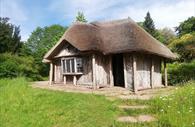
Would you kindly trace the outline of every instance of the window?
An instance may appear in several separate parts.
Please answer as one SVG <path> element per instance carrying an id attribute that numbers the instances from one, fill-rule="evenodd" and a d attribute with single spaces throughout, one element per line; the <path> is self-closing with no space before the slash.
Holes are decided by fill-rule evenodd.
<path id="1" fill-rule="evenodd" d="M 61 63 L 62 61 L 62 70 L 64 74 L 71 74 L 82 73 L 83 71 L 83 67 L 82 58 L 78 58 L 74 57 L 76 58 L 62 58 Z"/>

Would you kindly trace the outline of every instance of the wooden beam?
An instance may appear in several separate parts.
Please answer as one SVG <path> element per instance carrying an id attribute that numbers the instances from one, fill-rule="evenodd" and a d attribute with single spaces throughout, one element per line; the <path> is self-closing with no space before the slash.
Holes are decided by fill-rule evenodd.
<path id="1" fill-rule="evenodd" d="M 95 54 L 93 54 L 92 57 L 92 76 L 93 84 L 93 88 L 96 89 L 96 65 L 95 58 Z"/>
<path id="2" fill-rule="evenodd" d="M 52 85 L 53 81 L 53 63 L 50 63 L 50 67 L 49 78 L 49 84 Z"/>
<path id="3" fill-rule="evenodd" d="M 137 56 L 133 55 L 133 87 L 135 94 L 137 91 L 137 86 L 138 88 L 137 84 L 137 80 L 136 82 L 137 78 L 137 68 L 136 57 Z"/>
<path id="4" fill-rule="evenodd" d="M 151 75 L 150 80 L 151 78 L 150 82 L 151 88 L 154 88 L 154 62 L 152 57 L 151 60 L 151 66 L 150 75 L 151 73 L 150 77 Z"/>
<path id="5" fill-rule="evenodd" d="M 164 77 L 165 81 L 164 84 L 166 88 L 168 86 L 167 73 L 166 60 L 164 60 Z"/>
<path id="6" fill-rule="evenodd" d="M 66 85 L 66 75 L 63 76 L 64 85 Z"/>
<path id="7" fill-rule="evenodd" d="M 112 66 L 112 56 L 110 56 L 110 75 L 109 73 L 110 77 L 110 87 L 113 87 L 114 85 L 113 77 Z"/>
<path id="8" fill-rule="evenodd" d="M 77 75 L 74 75 L 73 78 L 73 84 L 76 85 L 76 79 L 77 81 L 76 76 Z"/>
<path id="9" fill-rule="evenodd" d="M 57 74 L 57 67 L 55 63 L 54 66 L 54 82 L 58 81 L 57 80 L 57 76 L 56 78 Z"/>
<path id="10" fill-rule="evenodd" d="M 125 56 L 127 55 L 123 54 L 123 61 L 124 75 L 124 84 L 125 88 L 129 87 L 127 85 L 127 76 L 126 63 Z"/>

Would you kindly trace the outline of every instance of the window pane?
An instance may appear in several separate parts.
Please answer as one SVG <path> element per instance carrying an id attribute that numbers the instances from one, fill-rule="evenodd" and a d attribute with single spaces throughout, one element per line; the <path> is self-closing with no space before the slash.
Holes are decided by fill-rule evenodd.
<path id="1" fill-rule="evenodd" d="M 62 60 L 62 65 L 63 63 L 62 67 L 63 65 L 63 73 L 67 72 L 65 70 L 65 60 Z"/>
<path id="2" fill-rule="evenodd" d="M 66 62 L 66 67 L 67 73 L 70 73 L 70 59 L 67 59 Z"/>
<path id="3" fill-rule="evenodd" d="M 83 66 L 82 59 L 81 58 L 77 58 L 76 60 L 77 64 L 77 72 L 83 72 Z"/>
<path id="4" fill-rule="evenodd" d="M 75 68 L 74 59 L 71 59 L 71 65 L 73 74 L 75 72 Z"/>

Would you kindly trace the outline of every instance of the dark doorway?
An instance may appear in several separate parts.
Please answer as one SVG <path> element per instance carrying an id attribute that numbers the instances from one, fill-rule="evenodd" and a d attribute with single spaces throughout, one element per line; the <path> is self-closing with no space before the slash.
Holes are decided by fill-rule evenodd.
<path id="1" fill-rule="evenodd" d="M 113 72 L 114 82 L 114 86 L 119 86 L 124 87 L 124 75 L 123 60 L 123 54 L 116 54 L 112 56 L 112 64 Z"/>

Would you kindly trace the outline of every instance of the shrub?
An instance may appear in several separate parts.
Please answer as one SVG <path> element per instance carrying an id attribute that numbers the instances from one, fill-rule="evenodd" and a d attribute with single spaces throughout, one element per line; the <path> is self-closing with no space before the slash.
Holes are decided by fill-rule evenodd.
<path id="1" fill-rule="evenodd" d="M 195 31 L 194 33 L 188 34 L 186 34 L 180 37 L 173 40 L 169 45 L 169 46 L 173 52 L 174 51 L 179 57 L 179 59 L 177 60 L 184 61 L 190 61 L 194 59 L 195 57 Z"/>
<path id="2" fill-rule="evenodd" d="M 168 64 L 168 80 L 169 84 L 173 85 L 174 84 L 182 83 L 186 82 L 190 80 L 194 80 L 195 78 L 195 60 L 191 61 L 193 62 L 186 63 L 188 62 L 182 63 L 180 63 L 176 62 L 172 64 Z"/>
<path id="3" fill-rule="evenodd" d="M 34 64 L 34 60 L 33 57 L 23 57 L 15 55 L 13 55 L 9 53 L 3 53 L 5 54 L 0 54 L 0 63 L 1 61 L 0 68 L 0 78 L 12 78 L 20 76 L 24 76 L 30 78 L 32 80 L 40 80 L 42 77 L 39 75 L 37 70 L 38 70 L 37 66 Z"/>

